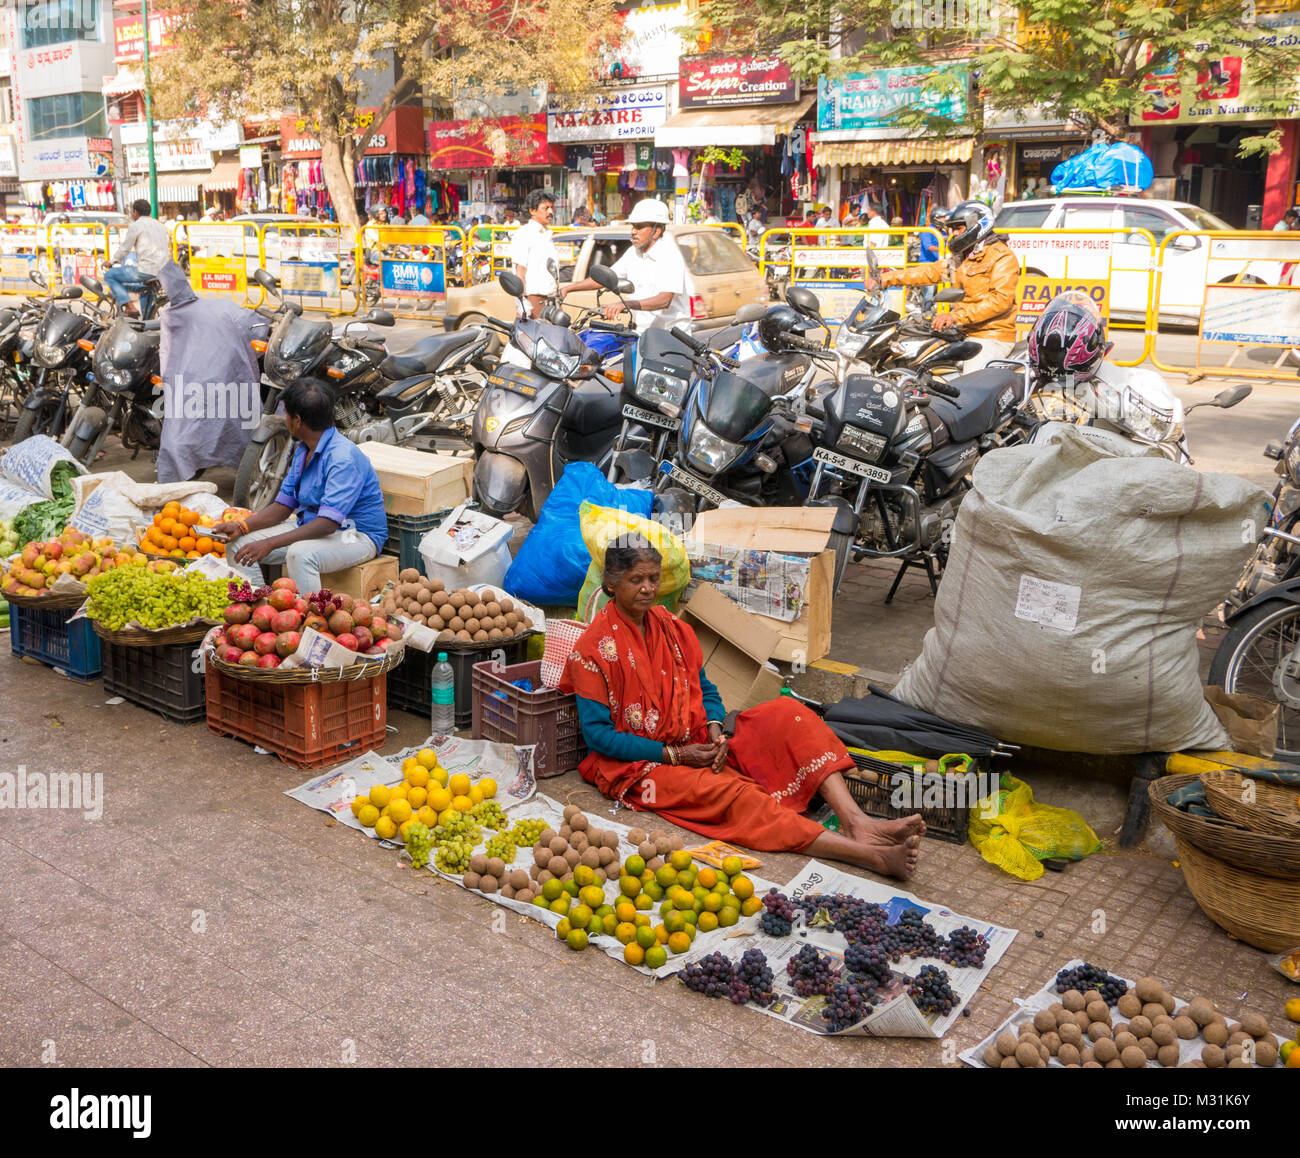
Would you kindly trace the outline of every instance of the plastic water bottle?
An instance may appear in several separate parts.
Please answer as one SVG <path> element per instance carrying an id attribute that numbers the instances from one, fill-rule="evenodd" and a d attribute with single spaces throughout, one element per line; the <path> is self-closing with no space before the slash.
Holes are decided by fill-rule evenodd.
<path id="1" fill-rule="evenodd" d="M 440 652 L 432 672 L 431 711 L 431 727 L 434 734 L 452 734 L 455 729 L 455 675 L 445 652 Z"/>

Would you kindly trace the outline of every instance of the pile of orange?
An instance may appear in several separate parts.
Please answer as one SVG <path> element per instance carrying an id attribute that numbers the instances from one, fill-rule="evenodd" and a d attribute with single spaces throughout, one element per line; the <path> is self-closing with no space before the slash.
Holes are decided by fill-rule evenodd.
<path id="1" fill-rule="evenodd" d="M 204 533 L 205 529 L 214 526 L 217 521 L 210 516 L 183 507 L 175 501 L 165 505 L 152 521 L 152 525 L 140 534 L 139 548 L 149 554 L 192 560 L 209 553 L 224 558 L 225 545 Z"/>

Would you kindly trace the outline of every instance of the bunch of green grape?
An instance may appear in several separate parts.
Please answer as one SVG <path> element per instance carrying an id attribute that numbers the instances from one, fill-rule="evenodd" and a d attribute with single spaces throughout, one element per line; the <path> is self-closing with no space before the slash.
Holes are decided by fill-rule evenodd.
<path id="1" fill-rule="evenodd" d="M 154 630 L 189 622 L 197 618 L 220 620 L 228 601 L 228 586 L 226 582 L 207 579 L 197 573 L 158 573 L 142 567 L 123 565 L 93 578 L 87 585 L 89 597 L 85 613 L 111 631 L 118 631 L 133 623 L 147 629 Z"/>
<path id="2" fill-rule="evenodd" d="M 432 842 L 428 827 L 423 823 L 417 821 L 408 828 L 406 839 L 406 848 L 411 857 L 413 869 L 427 866 Z"/>
<path id="3" fill-rule="evenodd" d="M 517 820 L 507 834 L 517 847 L 530 846 L 536 843 L 542 832 L 546 830 L 548 824 L 544 819 L 536 818 L 522 818 Z"/>
<path id="4" fill-rule="evenodd" d="M 502 830 L 506 828 L 507 824 L 505 813 L 500 804 L 496 800 L 490 799 L 483 801 L 470 810 L 470 814 L 484 828 L 496 830 Z"/>
<path id="5" fill-rule="evenodd" d="M 438 842 L 434 865 L 440 870 L 454 875 L 461 875 L 468 870 L 474 846 L 472 842 L 462 839 L 451 839 Z"/>
<path id="6" fill-rule="evenodd" d="M 516 843 L 506 834 L 502 833 L 491 837 L 486 843 L 485 848 L 486 854 L 490 857 L 499 857 L 507 864 L 512 863 L 516 854 Z"/>
<path id="7" fill-rule="evenodd" d="M 433 830 L 433 839 L 439 843 L 452 840 L 467 840 L 472 847 L 478 844 L 482 834 L 481 830 L 469 813 L 454 812 L 444 821 L 440 821 Z"/>

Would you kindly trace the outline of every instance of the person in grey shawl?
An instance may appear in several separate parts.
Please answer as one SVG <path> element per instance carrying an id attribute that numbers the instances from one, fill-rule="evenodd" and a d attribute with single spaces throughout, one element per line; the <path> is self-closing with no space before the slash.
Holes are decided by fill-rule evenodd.
<path id="1" fill-rule="evenodd" d="M 163 398 L 163 428 L 157 462 L 158 482 L 188 481 L 204 468 L 237 465 L 261 416 L 260 370 L 250 341 L 267 337 L 269 322 L 255 312 L 224 301 L 199 297 L 190 286 L 185 272 L 171 260 L 158 273 L 169 302 L 161 314 L 160 358 Z"/>

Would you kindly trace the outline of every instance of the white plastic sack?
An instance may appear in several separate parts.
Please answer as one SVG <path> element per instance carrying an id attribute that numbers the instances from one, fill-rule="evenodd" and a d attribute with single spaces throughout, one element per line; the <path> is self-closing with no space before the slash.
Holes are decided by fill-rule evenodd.
<path id="1" fill-rule="evenodd" d="M 35 435 L 9 448 L 0 459 L 0 473 L 5 479 L 39 493 L 44 500 L 54 499 L 50 478 L 53 467 L 60 461 L 68 461 L 73 463 L 78 474 L 86 474 L 86 469 L 59 443 L 45 435 Z"/>
<path id="2" fill-rule="evenodd" d="M 511 562 L 509 549 L 512 527 L 507 522 L 468 508 L 468 503 L 454 509 L 436 528 L 422 536 L 418 547 L 426 577 L 441 579 L 449 590 L 479 585 L 500 587 Z"/>
<path id="3" fill-rule="evenodd" d="M 0 519 L 11 519 L 25 508 L 35 503 L 46 501 L 43 495 L 27 487 L 0 479 Z"/>
<path id="4" fill-rule="evenodd" d="M 1062 751 L 1112 754 L 1225 748 L 1229 737 L 1202 696 L 1195 634 L 1203 617 L 1234 584 L 1265 523 L 1267 494 L 1233 475 L 1203 473 L 1161 458 L 1118 457 L 1079 433 L 1066 430 L 1054 445 L 997 449 L 982 459 L 958 514 L 951 554 L 935 604 L 935 626 L 927 633 L 921 654 L 894 690 L 903 701 L 1016 742 Z"/>
<path id="5" fill-rule="evenodd" d="M 92 536 L 108 536 L 117 544 L 134 542 L 140 529 L 148 525 L 154 514 L 169 502 L 176 501 L 204 513 L 219 516 L 225 505 L 215 496 L 216 484 L 188 482 L 170 484 L 140 483 L 121 471 L 80 477 L 73 482 L 76 505 L 70 524 Z M 199 501 L 207 505 L 196 506 Z"/>

